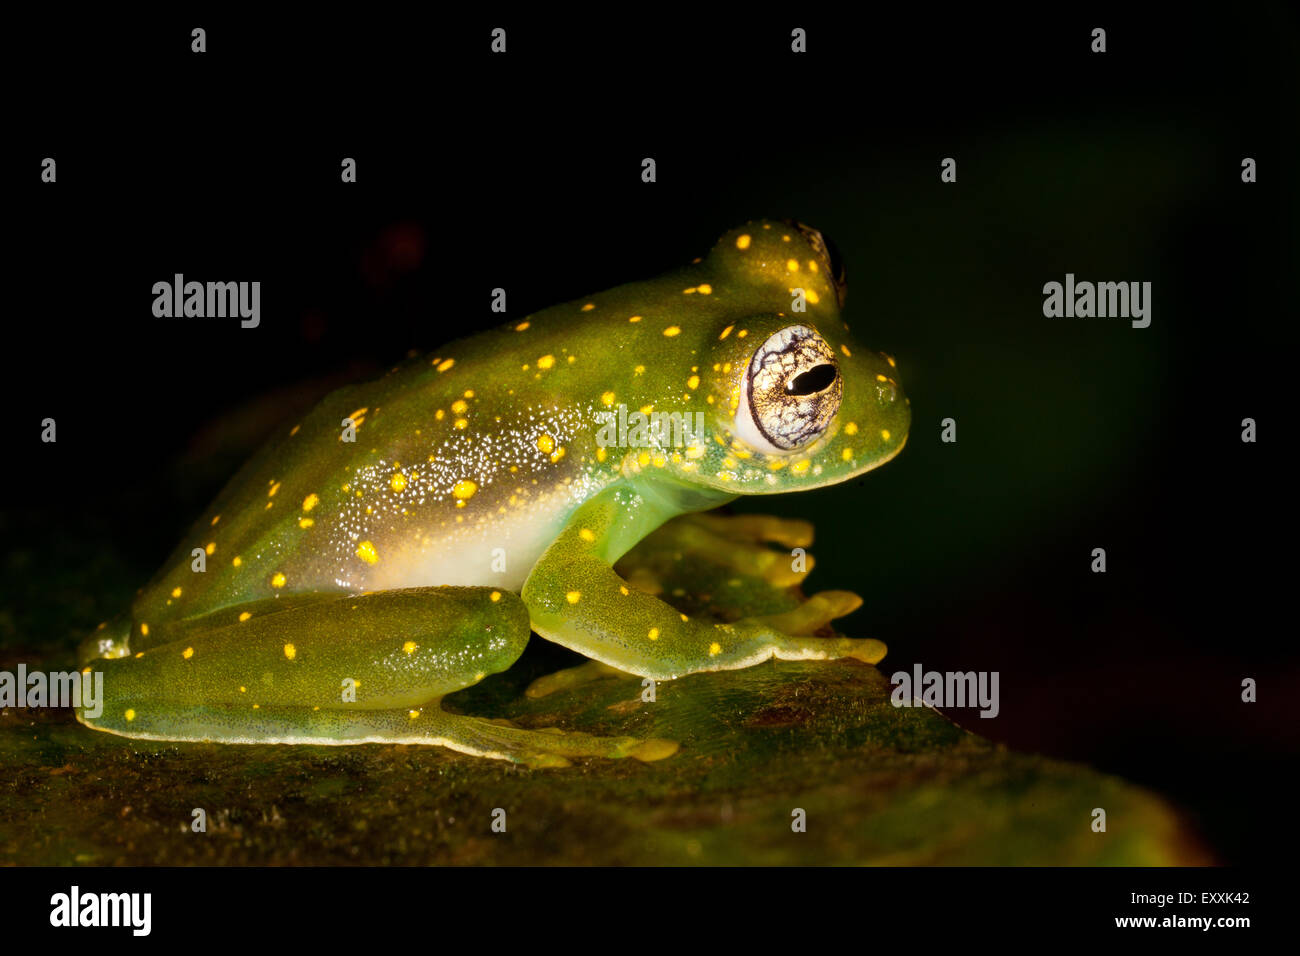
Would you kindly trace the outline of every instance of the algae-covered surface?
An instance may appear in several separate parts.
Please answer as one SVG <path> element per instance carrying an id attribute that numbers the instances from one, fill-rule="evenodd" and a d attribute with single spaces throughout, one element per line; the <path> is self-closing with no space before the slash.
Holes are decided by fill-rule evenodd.
<path id="1" fill-rule="evenodd" d="M 0 719 L 5 775 L 0 794 L 0 858 L 7 864 L 1071 864 L 1174 864 L 1203 862 L 1202 853 L 1181 829 L 1169 806 L 1152 794 L 1086 768 L 1008 751 L 960 728 L 933 710 L 894 708 L 885 675 L 857 661 L 764 664 L 741 672 L 698 675 L 659 685 L 653 702 L 643 701 L 639 682 L 607 679 L 539 700 L 523 696 L 527 680 L 557 663 L 550 649 L 537 649 L 510 671 L 447 700 L 448 707 L 534 726 L 674 738 L 683 744 L 677 755 L 657 762 L 587 760 L 561 769 L 533 770 L 430 748 L 371 745 L 340 747 L 158 744 L 91 732 L 62 710 L 8 710 Z M 206 833 L 190 829 L 195 807 L 207 813 Z M 1092 831 L 1092 810 L 1106 809 L 1106 832 Z"/>

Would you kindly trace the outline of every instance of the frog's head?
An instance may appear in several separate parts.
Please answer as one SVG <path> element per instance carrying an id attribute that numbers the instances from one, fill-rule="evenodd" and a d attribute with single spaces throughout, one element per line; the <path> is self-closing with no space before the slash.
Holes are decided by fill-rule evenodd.
<path id="1" fill-rule="evenodd" d="M 759 220 L 726 233 L 698 268 L 708 272 L 711 300 L 726 311 L 699 331 L 700 374 L 707 386 L 707 451 L 685 466 L 692 482 L 739 494 L 777 493 L 819 487 L 849 480 L 890 460 L 903 448 L 911 416 L 892 357 L 856 344 L 840 314 L 846 293 L 844 270 L 831 244 L 816 230 L 801 224 Z"/>

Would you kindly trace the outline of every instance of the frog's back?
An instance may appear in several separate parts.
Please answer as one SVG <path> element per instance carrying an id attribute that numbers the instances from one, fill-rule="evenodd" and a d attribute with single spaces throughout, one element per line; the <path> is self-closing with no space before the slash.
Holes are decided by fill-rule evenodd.
<path id="1" fill-rule="evenodd" d="M 456 358 L 448 352 L 412 359 L 379 379 L 334 390 L 300 421 L 286 424 L 229 482 L 134 603 L 134 620 L 155 623 L 197 616 L 259 599 L 306 592 L 353 592 L 434 584 L 497 584 L 517 590 L 530 555 L 550 526 L 543 513 L 571 511 L 586 483 L 579 474 L 583 456 L 570 453 L 571 438 L 589 427 L 583 410 L 541 391 L 529 398 L 478 365 L 490 354 L 495 364 L 507 360 L 504 331 L 493 331 L 456 343 Z M 200 551 L 204 572 L 194 570 Z"/>

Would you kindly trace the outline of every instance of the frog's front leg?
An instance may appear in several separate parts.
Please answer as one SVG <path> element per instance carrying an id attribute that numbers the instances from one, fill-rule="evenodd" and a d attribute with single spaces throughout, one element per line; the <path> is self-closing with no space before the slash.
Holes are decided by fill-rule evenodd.
<path id="1" fill-rule="evenodd" d="M 744 668 L 771 658 L 794 660 L 852 657 L 875 664 L 886 651 L 880 641 L 803 636 L 830 619 L 856 607 L 859 599 L 844 592 L 828 592 L 805 603 L 771 607 L 771 613 L 726 621 L 683 613 L 656 597 L 631 587 L 612 567 L 654 517 L 656 497 L 621 486 L 604 491 L 581 508 L 533 569 L 522 592 L 537 633 L 616 669 L 643 677 L 669 679 L 696 672 Z"/>
<path id="2" fill-rule="evenodd" d="M 128 656 L 92 661 L 89 666 L 104 672 L 102 713 L 81 709 L 77 718 L 92 728 L 144 739 L 269 743 L 344 744 L 369 742 L 441 745 L 464 753 L 541 766 L 564 766 L 572 756 L 660 758 L 677 749 L 669 742 L 528 730 L 442 711 L 439 699 L 509 667 L 521 653 L 529 636 L 528 612 L 517 595 L 500 589 L 447 587 L 395 590 L 357 596 L 326 597 L 278 611 L 272 602 L 260 602 L 237 614 L 224 612 L 174 628 L 169 642 Z"/>

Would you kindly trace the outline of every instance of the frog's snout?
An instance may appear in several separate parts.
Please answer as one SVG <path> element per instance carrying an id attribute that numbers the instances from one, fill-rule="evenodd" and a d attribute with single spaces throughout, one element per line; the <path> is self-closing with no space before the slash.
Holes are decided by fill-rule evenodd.
<path id="1" fill-rule="evenodd" d="M 787 220 L 788 224 L 798 232 L 810 245 L 819 259 L 825 273 L 830 279 L 835 291 L 838 304 L 841 310 L 844 306 L 847 294 L 846 273 L 843 258 L 835 244 L 818 229 L 795 220 Z"/>

